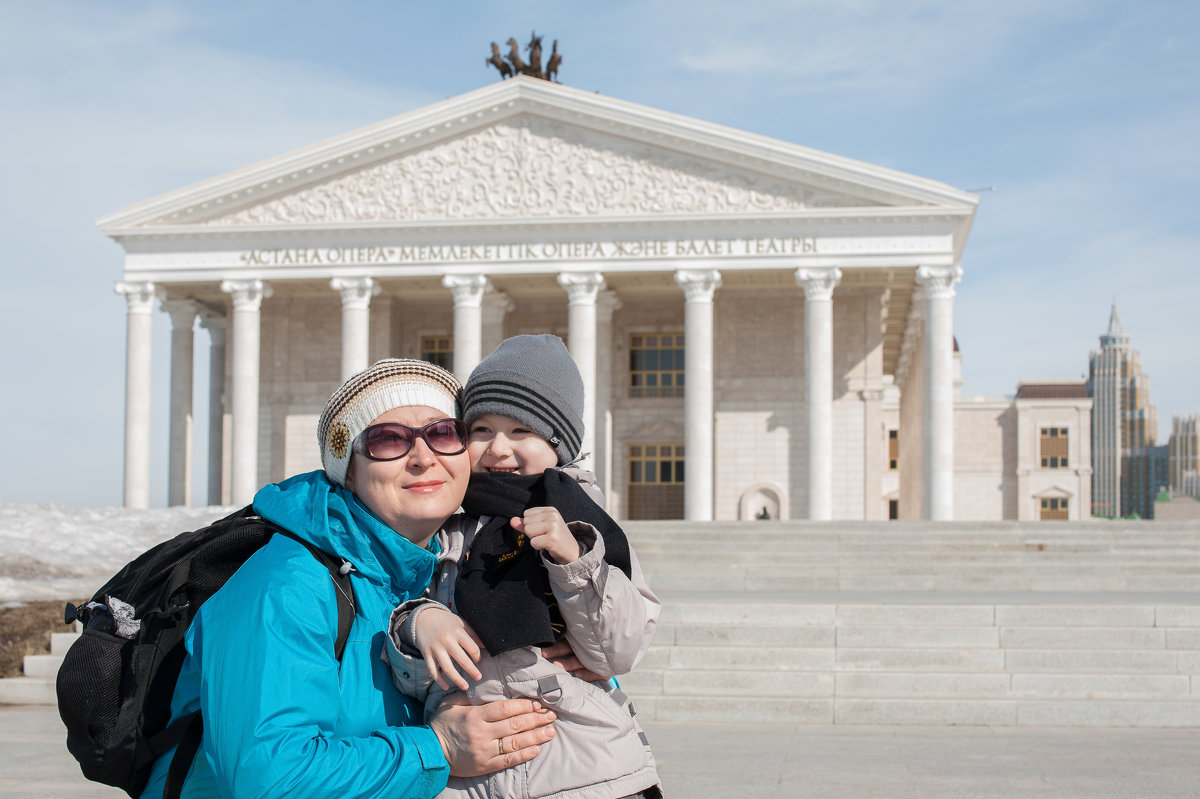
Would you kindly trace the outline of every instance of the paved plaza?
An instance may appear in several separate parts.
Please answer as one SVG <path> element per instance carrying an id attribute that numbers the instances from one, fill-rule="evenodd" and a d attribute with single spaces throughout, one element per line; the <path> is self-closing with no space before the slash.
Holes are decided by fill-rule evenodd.
<path id="1" fill-rule="evenodd" d="M 895 727 L 722 724 L 650 722 L 645 725 L 660 762 L 664 788 L 671 799 L 724 799 L 743 796 L 758 799 L 990 799 L 994 797 L 1081 799 L 1200 797 L 1200 729 L 1027 728 L 1015 727 Z M 64 731 L 53 706 L 0 706 L 0 797 L 7 799 L 117 799 L 123 792 L 85 781 L 63 746 Z"/>

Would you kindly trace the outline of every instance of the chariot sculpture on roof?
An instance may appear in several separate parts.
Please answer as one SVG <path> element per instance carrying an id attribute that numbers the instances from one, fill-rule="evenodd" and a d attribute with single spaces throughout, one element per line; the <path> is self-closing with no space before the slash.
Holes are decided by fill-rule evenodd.
<path id="1" fill-rule="evenodd" d="M 486 64 L 495 67 L 500 73 L 502 80 L 517 75 L 524 75 L 555 82 L 562 59 L 558 51 L 558 40 L 553 41 L 552 50 L 546 62 L 544 72 L 542 65 L 542 37 L 532 30 L 530 42 L 524 48 L 528 53 L 528 63 L 521 57 L 521 49 L 515 38 L 509 38 L 506 43 L 509 48 L 507 56 L 502 55 L 499 47 L 495 42 L 491 43 L 492 56 L 484 60 Z"/>

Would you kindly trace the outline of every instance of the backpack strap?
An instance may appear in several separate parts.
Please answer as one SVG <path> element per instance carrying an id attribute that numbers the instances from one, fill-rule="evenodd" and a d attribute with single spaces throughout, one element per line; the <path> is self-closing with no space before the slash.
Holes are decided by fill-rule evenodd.
<path id="1" fill-rule="evenodd" d="M 182 730 L 176 750 L 169 767 L 164 786 L 163 799 L 180 799 L 184 783 L 201 744 L 203 731 L 203 720 L 200 712 L 196 711 L 171 725 L 168 731 L 178 728 Z"/>
<path id="2" fill-rule="evenodd" d="M 178 735 L 178 745 L 170 765 L 164 787 L 163 799 L 180 799 L 184 782 L 201 744 L 203 735 L 203 718 L 198 710 L 175 722 L 156 738 L 155 744 L 167 744 L 155 747 L 158 752 L 168 748 Z M 349 575 L 352 568 L 350 563 L 322 550 L 311 543 L 283 529 L 268 523 L 268 528 L 303 545 L 328 571 L 334 584 L 338 618 L 338 629 L 334 647 L 334 654 L 339 663 L 342 659 L 356 612 L 353 590 Z"/>
<path id="3" fill-rule="evenodd" d="M 273 526 L 276 533 L 281 534 L 301 544 L 321 563 L 326 567 L 334 584 L 338 618 L 338 631 L 334 648 L 335 656 L 340 663 L 342 658 L 356 612 L 353 591 L 349 575 L 352 568 L 350 563 L 322 550 L 311 543 L 287 531 Z"/>

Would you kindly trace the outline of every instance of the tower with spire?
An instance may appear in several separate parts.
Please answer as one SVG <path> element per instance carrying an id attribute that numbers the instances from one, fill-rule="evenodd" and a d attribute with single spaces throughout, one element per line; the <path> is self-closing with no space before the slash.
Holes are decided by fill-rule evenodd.
<path id="1" fill-rule="evenodd" d="M 1157 431 L 1156 407 L 1150 403 L 1149 378 L 1142 372 L 1140 353 L 1131 346 L 1131 337 L 1123 331 L 1116 303 L 1114 299 L 1107 332 L 1100 336 L 1101 349 L 1089 354 L 1088 394 L 1093 398 L 1092 421 L 1092 515 L 1106 517 L 1121 517 L 1135 513 L 1144 518 L 1152 516 L 1155 491 L 1153 470 L 1150 462 L 1154 454 Z"/>

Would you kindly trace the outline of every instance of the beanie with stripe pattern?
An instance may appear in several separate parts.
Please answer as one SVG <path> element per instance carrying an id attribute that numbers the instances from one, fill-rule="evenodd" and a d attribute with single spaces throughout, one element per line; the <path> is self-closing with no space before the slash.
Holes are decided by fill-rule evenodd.
<path id="1" fill-rule="evenodd" d="M 556 335 L 518 335 L 506 340 L 473 370 L 463 391 L 463 417 L 469 427 L 480 416 L 496 414 L 515 419 L 549 442 L 556 452 L 559 466 L 568 464 L 579 458 L 584 430 L 584 391 L 582 378 L 564 343 Z"/>

